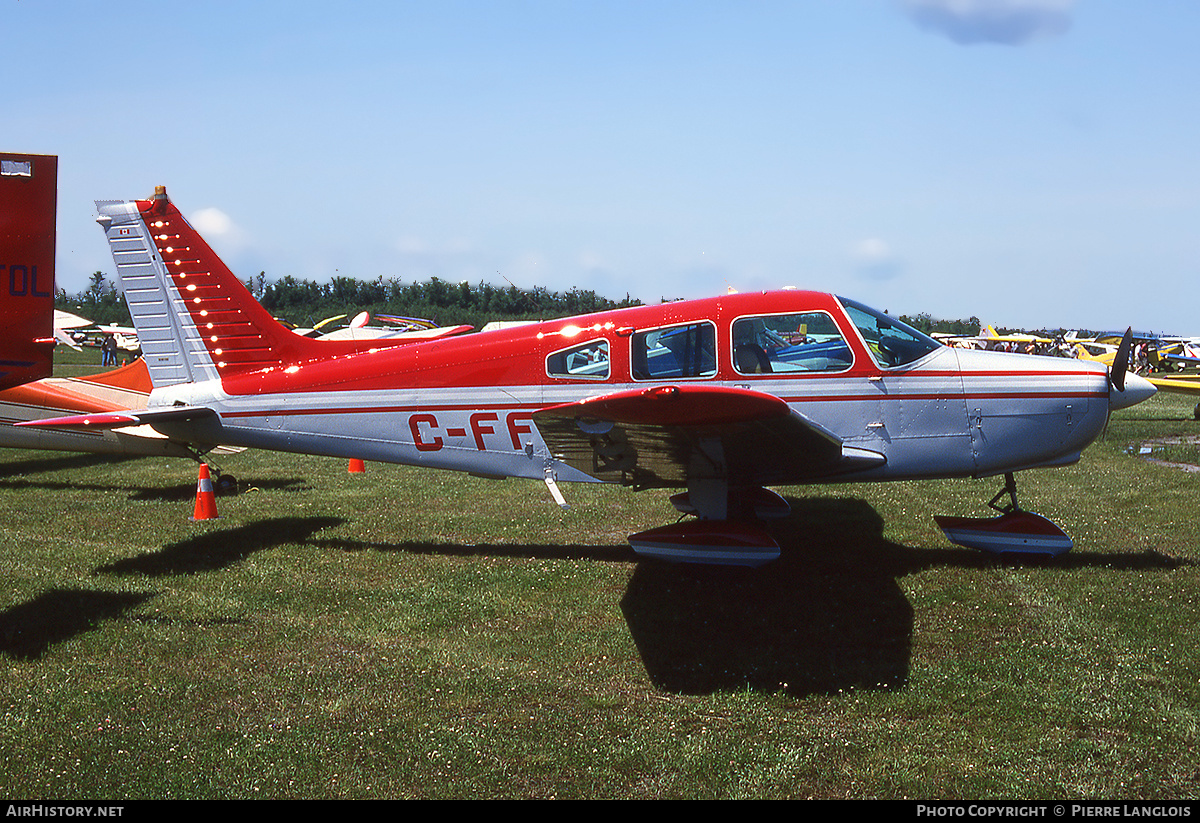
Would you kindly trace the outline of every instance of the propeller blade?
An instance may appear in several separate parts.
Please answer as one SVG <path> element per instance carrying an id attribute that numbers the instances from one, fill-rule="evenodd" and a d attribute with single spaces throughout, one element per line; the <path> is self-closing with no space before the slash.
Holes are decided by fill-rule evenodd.
<path id="1" fill-rule="evenodd" d="M 1130 326 L 1125 333 L 1118 347 L 1110 375 L 1110 381 L 1112 385 L 1119 392 L 1124 391 L 1126 373 L 1128 368 L 1132 338 L 1132 331 Z"/>

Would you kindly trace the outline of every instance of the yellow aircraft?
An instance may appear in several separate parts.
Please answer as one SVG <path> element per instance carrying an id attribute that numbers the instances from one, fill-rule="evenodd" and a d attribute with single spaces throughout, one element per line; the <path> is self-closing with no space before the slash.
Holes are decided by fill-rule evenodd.
<path id="1" fill-rule="evenodd" d="M 1051 345 L 1055 342 L 1052 338 L 1026 333 L 1014 333 L 1000 334 L 990 325 L 986 325 L 986 331 L 982 336 L 986 341 L 1013 344 L 1024 346 L 1031 343 L 1041 346 Z"/>
<path id="2" fill-rule="evenodd" d="M 1051 338 L 1023 333 L 1000 334 L 990 325 L 986 325 L 977 336 L 934 334 L 935 338 L 946 345 L 960 348 L 998 350 L 1006 350 L 1021 352 L 1043 353 L 1055 345 L 1056 341 Z"/>
<path id="3" fill-rule="evenodd" d="M 1118 346 L 1075 339 L 1073 352 L 1078 359 L 1098 361 L 1110 367 L 1114 364 Z"/>

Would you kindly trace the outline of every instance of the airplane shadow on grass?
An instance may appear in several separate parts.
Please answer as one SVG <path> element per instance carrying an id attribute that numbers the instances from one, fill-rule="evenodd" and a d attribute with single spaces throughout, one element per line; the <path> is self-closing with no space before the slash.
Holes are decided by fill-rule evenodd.
<path id="1" fill-rule="evenodd" d="M 98 574 L 160 576 L 184 575 L 215 571 L 243 560 L 251 554 L 283 544 L 309 541 L 316 532 L 339 525 L 343 522 L 340 518 L 328 517 L 270 519 L 226 530 L 215 530 L 168 545 L 160 550 L 117 561 L 97 569 Z M 107 592 L 96 589 L 50 589 L 33 599 L 0 611 L 0 653 L 15 659 L 37 660 L 51 646 L 91 630 L 101 621 L 119 619 L 153 597 L 152 593 Z"/>
<path id="2" fill-rule="evenodd" d="M 913 618 L 912 608 L 899 586 L 911 550 L 882 540 L 882 521 L 872 507 L 856 499 L 792 500 L 792 516 L 770 527 L 782 550 L 780 559 L 759 569 L 691 566 L 685 570 L 660 563 L 639 563 L 620 605 L 648 672 L 658 688 L 681 693 L 704 693 L 747 688 L 800 695 L 858 688 L 899 688 L 907 683 Z"/>
<path id="3" fill-rule="evenodd" d="M 1101 566 L 1118 569 L 1174 568 L 1180 563 L 1153 552 L 1126 555 L 1074 553 L 1057 558 L 1013 555 L 1001 558 L 971 549 L 909 547 L 883 539 L 883 518 L 864 500 L 844 498 L 792 498 L 792 515 L 770 527 L 782 550 L 780 559 L 757 570 L 709 567 L 675 567 L 658 563 L 640 563 L 620 605 L 652 680 L 662 689 L 683 694 L 748 688 L 800 696 L 856 689 L 899 689 L 908 683 L 914 612 L 898 581 L 929 567 L 988 568 L 1003 564 L 1042 565 L 1058 568 Z"/>
<path id="4" fill-rule="evenodd" d="M 34 459 L 11 461 L 0 464 L 0 489 L 87 490 L 110 493 L 127 492 L 130 500 L 140 502 L 181 502 L 195 498 L 197 488 L 196 481 L 171 485 L 139 485 L 38 479 L 36 475 L 73 469 L 80 470 L 104 465 L 116 466 L 126 462 L 146 460 L 139 456 L 70 454 Z M 309 479 L 300 477 L 242 480 L 237 482 L 237 492 L 252 490 L 282 492 L 304 492 L 313 488 Z M 224 491 L 214 482 L 218 496 Z M 119 477 L 121 473 L 113 472 L 112 477 Z"/>
<path id="5" fill-rule="evenodd" d="M 318 532 L 346 523 L 339 517 L 272 518 L 228 529 L 220 528 L 97 569 L 97 574 L 167 576 L 218 571 L 258 552 L 291 542 L 347 551 L 369 550 L 442 555 L 577 558 L 636 564 L 619 605 L 651 681 L 663 691 L 697 694 L 744 689 L 800 695 L 855 689 L 897 689 L 907 684 L 914 613 L 898 583 L 903 576 L 934 566 L 986 568 L 1009 561 L 962 548 L 909 548 L 883 539 L 883 521 L 866 501 L 842 498 L 791 499 L 792 515 L 771 527 L 783 550 L 781 559 L 759 569 L 678 565 L 638 559 L 629 546 L 586 546 L 485 544 L 472 546 L 412 542 L 395 544 L 317 537 Z M 0 613 L 0 652 L 14 658 L 36 659 L 50 646 L 93 628 L 98 621 L 120 618 L 154 595 L 57 589 Z M 1029 561 L 1059 568 L 1098 566 L 1119 569 L 1174 568 L 1178 562 L 1150 552 L 1126 555 L 1073 553 L 1060 558 Z"/>
<path id="6" fill-rule="evenodd" d="M 450 545 L 417 542 L 390 544 L 340 539 L 313 541 L 329 548 L 469 556 L 580 558 L 637 564 L 619 605 L 652 683 L 667 692 L 698 694 L 745 689 L 801 695 L 853 689 L 898 689 L 908 683 L 913 611 L 898 582 L 905 576 L 935 565 L 985 569 L 1002 563 L 1042 564 L 1054 567 L 1171 568 L 1177 563 L 1154 553 L 1131 555 L 1072 554 L 1059 558 L 999 558 L 966 548 L 910 548 L 883 539 L 883 518 L 864 500 L 840 498 L 791 499 L 792 515 L 770 527 L 782 549 L 781 559 L 757 569 L 673 564 L 639 559 L 628 545 L 584 547 L 528 544 Z"/>
<path id="7" fill-rule="evenodd" d="M 257 521 L 228 529 L 216 529 L 165 546 L 159 550 L 119 560 L 98 568 L 97 573 L 117 575 L 143 575 L 153 577 L 184 575 L 215 571 L 242 561 L 251 554 L 285 544 L 313 542 L 313 535 L 322 530 L 340 525 L 345 521 L 336 517 L 287 517 Z"/>
<path id="8" fill-rule="evenodd" d="M 622 601 L 623 612 L 650 675 L 658 687 L 683 694 L 747 688 L 801 695 L 859 689 L 897 689 L 907 685 L 914 614 L 899 582 L 904 577 L 932 567 L 989 568 L 1004 564 L 1064 568 L 1101 566 L 1116 569 L 1173 568 L 1180 563 L 1155 553 L 1121 554 L 1072 553 L 1058 558 L 1033 555 L 996 556 L 957 547 L 911 548 L 883 538 L 883 520 L 866 501 L 846 498 L 789 499 L 792 515 L 770 527 L 782 550 L 780 559 L 757 570 L 639 564 Z"/>
<path id="9" fill-rule="evenodd" d="M 34 660 L 42 656 L 49 647 L 91 630 L 100 622 L 119 618 L 154 596 L 150 594 L 106 592 L 82 589 L 50 589 L 34 599 L 0 612 L 0 652 L 14 659 Z"/>
<path id="10" fill-rule="evenodd" d="M 84 454 L 64 452 L 39 452 L 37 457 L 24 459 L 10 459 L 0 464 L 0 479 L 5 479 L 49 472 L 55 472 L 68 469 L 79 469 L 110 464 L 117 464 L 143 458 L 131 456 L 96 454 Z"/>

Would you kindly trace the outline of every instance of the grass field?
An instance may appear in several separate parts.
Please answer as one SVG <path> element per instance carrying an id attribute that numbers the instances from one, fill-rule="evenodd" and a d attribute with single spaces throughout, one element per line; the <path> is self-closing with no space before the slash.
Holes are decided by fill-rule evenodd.
<path id="1" fill-rule="evenodd" d="M 32 799 L 243 798 L 642 798 L 1194 799 L 1200 796 L 1200 521 L 1196 514 L 1200 474 L 1129 454 L 1151 440 L 1200 435 L 1189 398 L 1163 395 L 1119 415 L 1077 466 L 1021 475 L 1021 503 L 1059 522 L 1076 540 L 1076 550 L 1058 561 L 1008 562 L 949 545 L 932 522 L 934 513 L 983 515 L 999 480 L 783 488 L 795 512 L 776 528 L 785 556 L 760 570 L 700 569 L 637 561 L 625 535 L 675 519 L 664 494 L 567 485 L 569 512 L 556 508 L 542 485 L 369 464 L 366 475 L 348 475 L 344 461 L 250 452 L 221 460 L 244 490 L 218 500 L 220 520 L 191 523 L 197 469 L 182 459 L 121 460 L 28 451 L 0 452 L 0 502 L 5 572 L 0 604 L 0 795 Z M 1200 462 L 1185 441 L 1169 454 L 1172 463 Z"/>

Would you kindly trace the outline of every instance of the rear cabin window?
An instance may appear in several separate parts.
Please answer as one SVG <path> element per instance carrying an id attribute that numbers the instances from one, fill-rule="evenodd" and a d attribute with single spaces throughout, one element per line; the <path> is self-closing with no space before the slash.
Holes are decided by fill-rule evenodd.
<path id="1" fill-rule="evenodd" d="M 634 334 L 631 343 L 631 368 L 634 379 L 642 380 L 713 377 L 716 373 L 716 341 L 715 326 L 707 322 L 684 325 Z"/>
<path id="2" fill-rule="evenodd" d="M 548 355 L 546 363 L 547 372 L 550 377 L 600 380 L 607 379 L 610 374 L 609 344 L 607 340 L 594 340 Z"/>
<path id="3" fill-rule="evenodd" d="M 741 318 L 734 322 L 732 329 L 734 368 L 741 374 L 830 372 L 844 371 L 854 363 L 851 350 L 832 317 L 824 312 L 769 315 Z"/>

